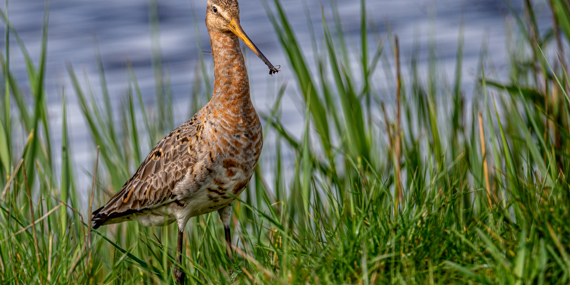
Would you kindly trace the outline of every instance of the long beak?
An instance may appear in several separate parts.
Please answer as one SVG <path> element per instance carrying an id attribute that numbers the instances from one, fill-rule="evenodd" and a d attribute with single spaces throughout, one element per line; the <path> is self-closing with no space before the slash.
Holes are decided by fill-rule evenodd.
<path id="1" fill-rule="evenodd" d="M 229 27 L 233 33 L 237 36 L 265 63 L 269 68 L 269 74 L 271 75 L 277 73 L 279 70 L 269 62 L 269 61 L 263 54 L 250 39 L 247 35 L 243 30 L 239 22 L 234 19 L 230 22 Z"/>

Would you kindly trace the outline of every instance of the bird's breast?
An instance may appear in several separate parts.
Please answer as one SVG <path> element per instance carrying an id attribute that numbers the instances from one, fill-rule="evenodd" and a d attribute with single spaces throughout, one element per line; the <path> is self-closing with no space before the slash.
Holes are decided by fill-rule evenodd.
<path id="1" fill-rule="evenodd" d="M 258 117 L 253 108 L 250 113 L 240 115 L 228 114 L 224 116 L 216 116 L 210 115 L 204 122 L 201 136 L 207 146 L 207 151 L 203 152 L 201 157 L 189 174 L 193 181 L 190 185 L 200 187 L 192 192 L 188 200 L 188 208 L 192 217 L 220 209 L 231 203 L 246 187 L 252 176 L 262 150 L 263 142 L 262 128 Z"/>

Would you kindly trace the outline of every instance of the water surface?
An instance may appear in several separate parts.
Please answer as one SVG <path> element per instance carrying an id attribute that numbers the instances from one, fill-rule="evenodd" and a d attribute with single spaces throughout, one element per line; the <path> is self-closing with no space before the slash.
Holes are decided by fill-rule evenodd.
<path id="1" fill-rule="evenodd" d="M 87 172 L 91 169 L 96 147 L 90 144 L 90 134 L 80 112 L 66 68 L 66 62 L 72 64 L 80 77 L 85 72 L 96 97 L 101 95 L 95 53 L 97 45 L 102 57 L 107 83 L 114 107 L 118 110 L 125 97 L 128 87 L 127 59 L 132 61 L 145 102 L 152 103 L 155 97 L 154 73 L 152 67 L 152 41 L 149 16 L 149 2 L 139 0 L 99 1 L 51 0 L 49 8 L 49 30 L 46 87 L 50 115 L 53 123 L 53 146 L 60 146 L 61 106 L 62 89 L 66 89 L 73 156 L 81 179 L 89 180 Z M 427 73 L 427 41 L 431 30 L 436 40 L 438 61 L 442 71 L 453 80 L 459 31 L 462 20 L 465 28 L 465 45 L 463 65 L 463 85 L 474 83 L 481 48 L 486 41 L 498 77 L 507 69 L 506 30 L 507 8 L 503 1 L 479 0 L 445 0 L 441 1 L 401 0 L 368 0 L 366 9 L 369 21 L 375 24 L 378 31 L 370 31 L 370 51 L 379 44 L 373 40 L 379 35 L 386 40 L 388 28 L 399 35 L 403 65 L 408 67 L 414 41 L 419 42 L 421 48 L 419 70 Z M 174 0 L 160 0 L 158 4 L 158 17 L 160 28 L 160 45 L 164 67 L 171 83 L 175 106 L 175 125 L 181 124 L 190 117 L 190 97 L 199 53 L 210 50 L 205 24 L 206 1 Z M 288 130 L 298 135 L 304 123 L 301 99 L 295 89 L 294 79 L 261 1 L 257 0 L 240 0 L 242 27 L 273 64 L 282 66 L 279 75 L 270 77 L 264 64 L 249 50 L 246 54 L 254 104 L 260 112 L 267 112 L 274 102 L 275 94 L 268 90 L 288 80 L 290 88 L 284 99 L 282 109 L 284 122 Z M 311 44 L 311 35 L 307 26 L 307 14 L 314 27 L 317 41 L 322 39 L 321 3 L 327 20 L 332 24 L 332 13 L 329 1 L 306 0 L 306 8 L 302 0 L 282 0 L 307 60 L 314 56 Z M 44 1 L 32 0 L 9 1 L 9 18 L 18 31 L 33 58 L 38 62 L 40 49 L 44 10 Z M 360 33 L 360 1 L 346 0 L 338 2 L 344 33 L 354 53 L 353 57 L 358 59 L 359 41 L 355 39 Z M 13 44 L 10 67 L 22 83 L 26 80 L 25 66 L 21 55 Z M 390 83 L 382 70 L 378 70 L 376 87 L 382 100 L 391 101 Z M 550 18 L 545 1 L 536 1 L 535 6 L 541 28 L 549 25 Z M 208 69 L 212 70 L 211 55 L 205 52 Z M 522 1 L 517 1 L 513 7 L 520 10 Z M 197 34 L 194 19 L 198 25 Z"/>

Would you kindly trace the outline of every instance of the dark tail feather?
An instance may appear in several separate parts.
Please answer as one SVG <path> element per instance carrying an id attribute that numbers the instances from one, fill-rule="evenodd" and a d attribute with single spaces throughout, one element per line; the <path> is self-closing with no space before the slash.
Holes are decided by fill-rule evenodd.
<path id="1" fill-rule="evenodd" d="M 96 229 L 103 225 L 107 219 L 102 215 L 100 213 L 104 206 L 92 212 L 92 218 L 93 226 L 92 224 L 93 229 Z"/>
<path id="2" fill-rule="evenodd" d="M 104 222 L 102 221 L 94 221 L 93 224 L 92 228 L 94 229 L 98 229 L 101 225 L 103 225 Z"/>
<path id="3" fill-rule="evenodd" d="M 122 194 L 124 187 L 123 189 L 115 194 L 105 205 L 94 211 L 93 211 L 92 215 L 93 229 L 96 229 L 103 225 L 110 219 L 115 217 L 115 215 L 107 213 L 101 213 L 106 207 L 113 204 Z"/>
<path id="4" fill-rule="evenodd" d="M 96 229 L 106 224 L 112 224 L 117 223 L 122 221 L 120 220 L 116 220 L 119 218 L 138 213 L 140 211 L 136 210 L 128 210 L 124 212 L 101 213 L 105 206 L 103 206 L 92 213 L 92 218 L 93 226 L 92 224 L 93 229 Z"/>

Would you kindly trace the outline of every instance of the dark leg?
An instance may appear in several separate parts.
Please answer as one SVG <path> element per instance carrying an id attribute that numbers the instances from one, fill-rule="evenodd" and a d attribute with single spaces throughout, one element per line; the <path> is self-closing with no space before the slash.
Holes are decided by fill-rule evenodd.
<path id="1" fill-rule="evenodd" d="M 232 245 L 230 228 L 231 216 L 231 212 L 232 206 L 231 204 L 219 210 L 218 211 L 219 215 L 222 222 L 224 226 L 225 237 L 226 243 L 226 254 L 231 263 L 233 263 L 232 250 Z M 230 275 L 231 273 L 232 275 L 233 271 L 230 267 Z"/>
<path id="2" fill-rule="evenodd" d="M 183 230 L 179 230 L 178 235 L 177 245 L 178 257 L 178 264 L 175 269 L 175 274 L 176 280 L 178 284 L 183 285 L 185 284 L 185 273 L 181 270 L 180 265 L 182 262 L 182 249 L 184 232 Z"/>
<path id="3" fill-rule="evenodd" d="M 232 249 L 232 245 L 231 236 L 230 227 L 224 225 L 225 236 L 226 242 L 226 253 L 229 260 L 233 262 Z"/>

